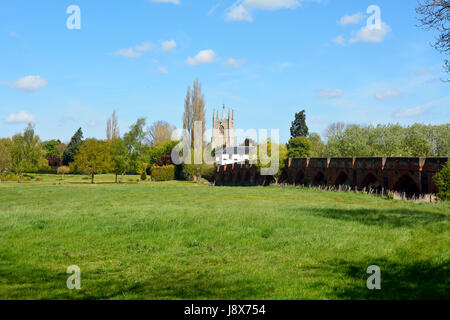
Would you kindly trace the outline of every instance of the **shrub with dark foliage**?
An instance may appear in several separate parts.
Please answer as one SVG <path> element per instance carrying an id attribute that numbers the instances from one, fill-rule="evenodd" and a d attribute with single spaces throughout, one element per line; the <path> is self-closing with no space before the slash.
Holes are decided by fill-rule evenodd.
<path id="1" fill-rule="evenodd" d="M 172 162 L 171 152 L 169 152 L 165 154 L 157 160 L 155 165 L 161 167 L 163 166 L 174 165 L 173 160 Z"/>
<path id="2" fill-rule="evenodd" d="M 62 161 L 60 156 L 54 155 L 46 158 L 50 167 L 57 167 L 61 166 Z"/>

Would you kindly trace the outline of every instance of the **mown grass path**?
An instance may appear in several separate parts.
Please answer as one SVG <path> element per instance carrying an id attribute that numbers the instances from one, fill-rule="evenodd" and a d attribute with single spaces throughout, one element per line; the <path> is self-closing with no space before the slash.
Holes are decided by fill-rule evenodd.
<path id="1" fill-rule="evenodd" d="M 91 185 L 80 177 L 68 176 L 62 183 L 52 176 L 41 176 L 44 181 L 19 184 L 11 182 L 0 183 L 0 299 L 307 299 L 385 299 L 450 298 L 449 268 L 450 258 L 450 207 L 449 203 L 421 204 L 388 200 L 360 194 L 326 192 L 295 188 L 261 187 L 220 187 L 198 186 L 189 182 L 145 183 L 129 182 L 123 185 L 114 185 L 112 176 L 95 177 L 99 184 Z M 382 271 L 382 290 L 370 291 L 366 288 L 367 266 L 379 265 Z M 81 267 L 82 290 L 66 289 L 66 270 L 71 264 Z"/>

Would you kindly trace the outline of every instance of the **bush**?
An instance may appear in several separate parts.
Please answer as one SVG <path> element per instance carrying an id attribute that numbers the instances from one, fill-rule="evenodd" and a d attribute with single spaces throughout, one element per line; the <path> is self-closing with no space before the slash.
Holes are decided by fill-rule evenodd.
<path id="1" fill-rule="evenodd" d="M 8 173 L 6 174 L 0 175 L 0 181 L 18 181 L 19 177 L 18 175 L 12 173 Z"/>
<path id="2" fill-rule="evenodd" d="M 57 173 L 59 175 L 61 175 L 70 173 L 70 168 L 67 166 L 60 166 L 59 168 L 58 166 Z"/>
<path id="3" fill-rule="evenodd" d="M 176 178 L 176 166 L 174 165 L 168 165 L 166 166 L 153 166 L 151 169 L 151 175 L 153 180 L 160 181 L 166 181 L 175 180 Z"/>
<path id="4" fill-rule="evenodd" d="M 450 161 L 447 162 L 447 163 L 440 172 L 435 175 L 434 175 L 433 179 L 437 187 L 438 191 L 437 195 L 441 200 L 446 201 L 450 200 Z"/>
<path id="5" fill-rule="evenodd" d="M 140 176 L 141 181 L 146 181 L 147 180 L 147 176 L 146 171 L 143 171 L 141 174 L 141 178 Z"/>
<path id="6" fill-rule="evenodd" d="M 9 174 L 0 175 L 0 181 L 10 181 L 17 182 L 19 179 L 19 175 L 11 173 L 7 173 Z M 23 175 L 22 177 L 22 181 L 30 181 L 35 178 L 34 177 L 29 175 Z"/>

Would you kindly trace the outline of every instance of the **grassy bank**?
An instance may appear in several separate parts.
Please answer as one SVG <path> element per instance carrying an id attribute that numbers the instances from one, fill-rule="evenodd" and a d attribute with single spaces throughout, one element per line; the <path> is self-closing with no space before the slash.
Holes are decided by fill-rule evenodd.
<path id="1" fill-rule="evenodd" d="M 113 175 L 96 176 L 95 186 L 82 176 L 66 176 L 64 181 L 53 175 L 37 175 L 40 179 L 22 183 L 0 182 L 0 299 L 316 299 L 375 299 L 450 298 L 448 270 L 450 259 L 450 205 L 446 203 L 434 204 L 394 201 L 361 194 L 327 192 L 296 188 L 260 187 L 222 187 L 198 186 L 189 182 L 136 182 L 137 177 L 126 177 L 124 185 L 115 185 Z M 367 267 L 374 264 L 381 267 L 382 290 L 370 291 L 366 288 Z M 81 268 L 82 290 L 66 289 L 66 268 L 74 264 Z"/>

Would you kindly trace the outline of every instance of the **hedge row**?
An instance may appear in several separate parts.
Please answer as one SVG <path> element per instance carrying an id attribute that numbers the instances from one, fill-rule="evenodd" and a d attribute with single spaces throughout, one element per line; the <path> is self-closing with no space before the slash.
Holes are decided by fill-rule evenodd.
<path id="1" fill-rule="evenodd" d="M 177 171 L 178 171 L 175 165 L 169 165 L 165 166 L 152 166 L 151 171 L 151 176 L 152 180 L 161 181 L 165 181 L 176 180 L 177 178 Z"/>

